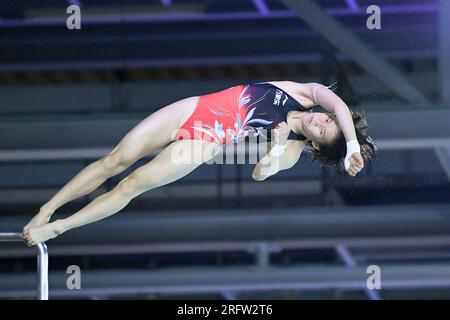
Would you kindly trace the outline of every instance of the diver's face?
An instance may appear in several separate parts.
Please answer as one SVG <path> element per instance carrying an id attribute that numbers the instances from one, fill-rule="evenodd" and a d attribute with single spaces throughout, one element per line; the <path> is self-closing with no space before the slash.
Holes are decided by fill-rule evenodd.
<path id="1" fill-rule="evenodd" d="M 330 117 L 327 113 L 309 113 L 303 117 L 303 121 L 302 124 L 305 135 L 307 139 L 311 140 L 316 148 L 321 145 L 333 143 L 337 137 L 340 129 L 337 123 L 335 118 Z"/>

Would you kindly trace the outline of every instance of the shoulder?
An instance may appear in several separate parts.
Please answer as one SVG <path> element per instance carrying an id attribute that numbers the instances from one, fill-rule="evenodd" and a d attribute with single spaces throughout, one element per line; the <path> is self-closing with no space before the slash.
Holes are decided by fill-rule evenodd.
<path id="1" fill-rule="evenodd" d="M 282 81 L 278 83 L 279 87 L 286 91 L 298 101 L 303 107 L 307 109 L 311 109 L 312 107 L 317 106 L 316 100 L 314 98 L 314 92 L 315 88 L 322 86 L 321 84 L 312 82 L 308 83 L 303 83 L 291 81 Z"/>
<path id="2" fill-rule="evenodd" d="M 314 106 L 317 106 L 318 104 L 316 96 L 317 90 L 323 88 L 328 89 L 325 85 L 315 82 L 302 83 L 290 81 L 290 84 L 295 90 L 297 97 L 302 100 L 306 102 L 304 103 L 305 107 L 310 108 Z"/>
<path id="3" fill-rule="evenodd" d="M 320 83 L 314 82 L 307 82 L 303 83 L 291 81 L 283 81 L 287 84 L 284 85 L 288 85 L 295 89 L 298 94 L 301 94 L 307 96 L 309 95 L 313 92 L 318 88 L 326 88 L 326 86 Z"/>
<path id="4" fill-rule="evenodd" d="M 288 92 L 288 93 L 301 94 L 306 93 L 313 88 L 318 86 L 322 86 L 321 84 L 312 82 L 308 83 L 303 83 L 292 81 L 287 80 L 285 81 L 274 81 L 264 82 L 267 83 L 272 84 Z"/>
<path id="5" fill-rule="evenodd" d="M 287 81 L 276 81 L 266 82 L 272 84 L 280 88 L 296 99 L 298 101 L 306 108 L 309 109 L 313 107 L 318 105 L 315 97 L 315 93 L 318 88 L 328 88 L 322 84 L 315 82 L 300 83 L 300 82 L 291 81 L 285 80 Z"/>

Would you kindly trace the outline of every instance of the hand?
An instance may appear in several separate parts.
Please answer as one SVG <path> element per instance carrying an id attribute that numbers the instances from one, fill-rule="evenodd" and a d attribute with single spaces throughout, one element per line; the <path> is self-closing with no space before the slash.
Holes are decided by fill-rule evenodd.
<path id="1" fill-rule="evenodd" d="M 349 167 L 347 171 L 347 172 L 349 175 L 354 177 L 358 173 L 364 168 L 364 161 L 360 153 L 356 152 L 352 154 L 352 155 L 349 159 L 350 166 Z"/>
<path id="2" fill-rule="evenodd" d="M 288 135 L 289 137 L 290 130 L 286 122 L 280 122 L 273 130 L 273 140 L 276 144 L 281 145 L 285 145 L 287 141 Z"/>

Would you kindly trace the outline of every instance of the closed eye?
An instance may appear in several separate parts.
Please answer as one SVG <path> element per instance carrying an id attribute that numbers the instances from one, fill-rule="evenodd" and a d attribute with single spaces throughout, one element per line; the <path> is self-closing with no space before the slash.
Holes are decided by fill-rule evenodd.
<path id="1" fill-rule="evenodd" d="M 329 117 L 326 122 L 328 124 L 332 122 L 333 121 L 335 120 L 333 118 Z M 321 131 L 321 135 L 323 136 L 325 134 L 326 130 L 327 129 L 325 129 Z"/>

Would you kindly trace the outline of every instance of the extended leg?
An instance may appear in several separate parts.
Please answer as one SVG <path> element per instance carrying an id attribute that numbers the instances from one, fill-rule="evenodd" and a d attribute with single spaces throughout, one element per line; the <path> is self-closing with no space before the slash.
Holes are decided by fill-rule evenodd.
<path id="1" fill-rule="evenodd" d="M 48 222 L 55 210 L 64 204 L 87 194 L 94 190 L 109 178 L 123 171 L 138 159 L 142 154 L 129 150 L 131 145 L 127 140 L 123 140 L 112 152 L 103 158 L 92 163 L 82 170 L 65 185 L 45 204 L 41 207 L 39 213 L 24 227 L 24 231 L 30 228 L 42 225 Z"/>
<path id="2" fill-rule="evenodd" d="M 215 156 L 219 151 L 216 145 L 212 143 L 197 140 L 195 141 L 181 141 L 173 142 L 160 153 L 157 157 L 147 164 L 138 168 L 132 173 L 124 179 L 112 190 L 98 197 L 82 209 L 66 219 L 59 220 L 37 228 L 32 228 L 24 234 L 26 240 L 29 245 L 33 245 L 51 238 L 55 237 L 59 234 L 71 229 L 78 227 L 103 219 L 121 210 L 135 197 L 144 192 L 180 179 L 191 172 L 201 164 Z M 190 155 L 195 155 L 195 160 Z M 186 155 L 188 159 L 183 158 Z"/>
<path id="3" fill-rule="evenodd" d="M 142 121 L 125 136 L 111 153 L 89 165 L 81 171 L 52 197 L 48 202 L 41 207 L 40 211 L 24 228 L 24 232 L 30 228 L 40 226 L 48 222 L 55 210 L 68 202 L 90 193 L 98 187 L 106 180 L 111 177 L 120 173 L 130 166 L 139 159 L 156 149 L 161 147 L 169 143 L 179 124 L 176 120 L 184 114 L 185 110 L 191 108 L 196 102 L 195 98 L 185 98 L 153 113 Z"/>

